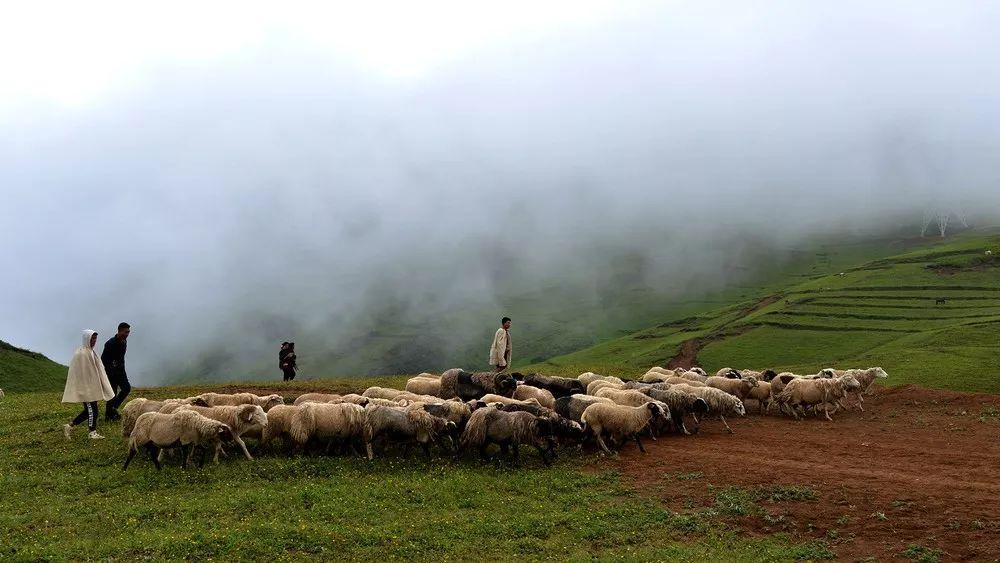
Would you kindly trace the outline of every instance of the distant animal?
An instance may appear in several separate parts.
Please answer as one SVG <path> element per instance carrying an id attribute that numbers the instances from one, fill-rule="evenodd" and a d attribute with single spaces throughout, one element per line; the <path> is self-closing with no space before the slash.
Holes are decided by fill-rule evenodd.
<path id="1" fill-rule="evenodd" d="M 985 255 L 990 256 L 993 254 L 991 250 L 986 250 L 985 253 Z"/>
<path id="2" fill-rule="evenodd" d="M 946 304 L 947 301 L 946 298 L 941 297 L 943 298 L 938 298 L 935 300 L 935 304 Z"/>

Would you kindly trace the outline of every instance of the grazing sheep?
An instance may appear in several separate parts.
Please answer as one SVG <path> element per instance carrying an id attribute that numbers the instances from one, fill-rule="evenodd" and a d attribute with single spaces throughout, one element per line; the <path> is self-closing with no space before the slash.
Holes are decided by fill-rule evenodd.
<path id="1" fill-rule="evenodd" d="M 830 412 L 830 404 L 839 402 L 847 393 L 856 391 L 860 389 L 860 383 L 852 375 L 846 375 L 840 378 L 827 379 L 823 378 L 817 379 L 796 379 L 788 383 L 779 395 L 773 397 L 783 412 L 791 412 L 796 419 L 800 418 L 800 409 L 804 406 L 813 407 L 817 410 L 822 407 L 826 418 L 831 421 Z"/>
<path id="2" fill-rule="evenodd" d="M 613 381 L 620 383 L 624 382 L 620 378 L 613 376 L 605 376 L 590 372 L 586 372 L 580 375 L 576 378 L 585 386 L 587 386 L 594 381 L 600 380 Z"/>
<path id="3" fill-rule="evenodd" d="M 700 387 L 691 385 L 685 385 L 679 384 L 670 388 L 674 390 L 688 393 L 701 398 L 705 400 L 708 405 L 710 414 L 719 416 L 725 427 L 731 433 L 733 433 L 724 416 L 745 416 L 745 408 L 741 400 L 735 396 L 720 389 L 704 386 Z"/>
<path id="4" fill-rule="evenodd" d="M 729 367 L 725 367 L 717 371 L 714 377 L 722 377 L 732 379 L 741 379 L 743 374 L 739 371 Z"/>
<path id="5" fill-rule="evenodd" d="M 135 398 L 128 402 L 120 411 L 122 419 L 122 433 L 123 437 L 128 438 L 134 428 L 135 421 L 143 414 L 147 412 L 158 412 L 167 404 L 174 404 L 178 406 L 186 404 L 193 404 L 201 406 L 208 406 L 204 400 L 198 397 L 190 397 L 183 399 L 168 399 L 160 401 L 143 398 Z"/>
<path id="6" fill-rule="evenodd" d="M 671 389 L 646 388 L 642 392 L 650 397 L 667 405 L 672 420 L 684 434 L 691 434 L 684 421 L 685 415 L 691 415 L 695 422 L 699 424 L 699 419 L 707 414 L 709 410 L 707 402 L 703 399 L 694 395 Z"/>
<path id="7" fill-rule="evenodd" d="M 590 383 L 587 387 L 586 394 L 595 396 L 597 391 L 604 388 L 621 389 L 625 389 L 625 384 L 617 382 L 605 380 L 600 380 Z"/>
<path id="8" fill-rule="evenodd" d="M 756 386 L 751 389 L 749 394 L 744 398 L 744 402 L 749 399 L 757 401 L 759 406 L 759 414 L 763 415 L 766 410 L 770 410 L 771 396 L 771 384 L 768 382 L 758 382 Z"/>
<path id="9" fill-rule="evenodd" d="M 266 445 L 276 438 L 280 438 L 289 443 L 292 443 L 290 432 L 292 420 L 294 415 L 301 410 L 302 405 L 277 405 L 267 412 L 268 420 L 268 424 L 263 427 L 262 433 L 260 441 L 261 445 Z"/>
<path id="10" fill-rule="evenodd" d="M 487 447 L 492 443 L 498 444 L 503 454 L 507 455 L 508 447 L 512 447 L 515 462 L 519 463 L 519 444 L 526 444 L 535 446 L 546 465 L 552 464 L 545 453 L 552 447 L 551 441 L 554 437 L 552 421 L 546 417 L 537 417 L 527 412 L 508 412 L 493 408 L 482 408 L 473 412 L 462 438 L 460 450 L 456 453 L 456 458 L 460 457 L 464 450 L 470 447 L 478 448 L 482 459 L 488 460 Z"/>
<path id="11" fill-rule="evenodd" d="M 130 449 L 122 470 L 126 470 L 139 449 L 145 447 L 149 453 L 151 458 L 158 471 L 162 468 L 158 455 L 162 449 L 179 447 L 188 452 L 183 452 L 182 467 L 186 467 L 196 447 L 203 447 L 200 465 L 204 464 L 204 452 L 210 447 L 217 451 L 223 442 L 231 441 L 234 437 L 230 428 L 225 424 L 205 417 L 193 411 L 182 411 L 172 414 L 149 412 L 140 415 L 136 421 L 128 443 Z"/>
<path id="12" fill-rule="evenodd" d="M 714 376 L 708 378 L 705 383 L 707 386 L 719 389 L 731 394 L 742 400 L 748 397 L 750 393 L 758 384 L 757 378 L 751 376 L 741 379 L 730 379 L 726 377 Z"/>
<path id="13" fill-rule="evenodd" d="M 691 371 L 696 373 L 704 377 L 707 377 L 707 372 L 702 368 L 698 366 L 693 366 L 687 371 Z"/>
<path id="14" fill-rule="evenodd" d="M 312 439 L 327 441 L 328 445 L 332 440 L 342 440 L 346 441 L 359 440 L 363 443 L 369 460 L 373 458 L 371 443 L 371 428 L 367 421 L 364 407 L 351 403 L 304 403 L 292 417 L 289 433 L 292 439 L 301 449 Z"/>
<path id="15" fill-rule="evenodd" d="M 424 410 L 433 415 L 443 418 L 456 424 L 458 431 L 463 430 L 472 412 L 471 406 L 463 402 L 454 400 L 445 400 L 435 397 L 429 397 L 424 399 L 411 399 L 411 406 L 419 404 Z"/>
<path id="16" fill-rule="evenodd" d="M 512 374 L 518 379 L 524 383 L 532 386 L 545 389 L 549 391 L 557 398 L 585 392 L 586 386 L 580 381 L 576 379 L 536 374 L 529 374 L 525 375 L 517 374 Z"/>
<path id="17" fill-rule="evenodd" d="M 464 401 L 479 398 L 486 394 L 495 394 L 509 397 L 515 390 L 517 383 L 512 375 L 504 373 L 482 372 L 472 374 L 456 368 L 442 373 L 441 381 L 440 397 L 445 399 L 458 398 Z"/>
<path id="18" fill-rule="evenodd" d="M 556 399 L 555 410 L 559 415 L 576 422 L 580 422 L 582 415 L 586 408 L 593 404 L 599 403 L 610 404 L 616 404 L 611 399 L 603 397 L 599 397 L 583 394 L 575 394 L 568 397 L 563 397 Z"/>
<path id="19" fill-rule="evenodd" d="M 393 400 L 402 395 L 411 393 L 407 391 L 389 388 L 373 386 L 366 389 L 362 394 L 363 397 L 374 398 L 379 398 Z"/>
<path id="20" fill-rule="evenodd" d="M 422 376 L 417 376 L 407 380 L 405 387 L 406 391 L 422 395 L 431 395 L 436 396 L 440 395 L 442 382 L 440 377 Z"/>
<path id="21" fill-rule="evenodd" d="M 353 403 L 361 406 L 376 405 L 395 407 L 407 407 L 413 402 L 404 398 L 398 398 L 394 400 L 377 398 L 368 398 L 366 397 L 362 403 Z M 345 402 L 344 400 L 339 402 Z"/>
<path id="22" fill-rule="evenodd" d="M 546 389 L 544 389 L 525 384 L 517 386 L 513 394 L 513 399 L 523 400 L 534 399 L 541 405 L 551 409 L 554 408 L 555 399 L 552 393 Z"/>
<path id="23" fill-rule="evenodd" d="M 232 430 L 234 440 L 248 461 L 253 459 L 242 439 L 244 435 L 261 438 L 263 427 L 268 424 L 268 417 L 261 406 L 250 404 L 243 404 L 236 406 L 226 406 L 204 407 L 189 405 L 182 406 L 178 411 L 185 410 L 191 410 L 211 419 L 224 423 Z M 212 461 L 217 462 L 221 447 L 221 443 Z"/>
<path id="24" fill-rule="evenodd" d="M 284 404 L 284 398 L 280 395 L 274 394 L 266 396 L 260 396 L 250 393 L 221 394 L 209 392 L 198 396 L 206 402 L 207 406 L 236 406 L 244 404 L 251 404 L 260 406 L 266 412 L 276 405 Z"/>
<path id="25" fill-rule="evenodd" d="M 661 403 L 653 401 L 636 407 L 614 404 L 606 404 L 600 403 L 589 406 L 580 417 L 586 431 L 594 436 L 598 444 L 605 453 L 611 453 L 602 437 L 607 433 L 613 441 L 634 439 L 639 447 L 640 451 L 646 453 L 639 436 L 641 432 L 651 428 L 657 421 L 667 419 L 670 415 L 663 407 Z"/>
<path id="26" fill-rule="evenodd" d="M 429 445 L 438 435 L 443 433 L 452 434 L 456 426 L 453 422 L 432 415 L 422 408 L 404 408 L 379 405 L 368 405 L 365 409 L 365 415 L 371 430 L 372 440 L 380 439 L 405 443 L 408 456 L 410 445 L 415 443 L 420 445 L 426 456 L 430 457 Z"/>

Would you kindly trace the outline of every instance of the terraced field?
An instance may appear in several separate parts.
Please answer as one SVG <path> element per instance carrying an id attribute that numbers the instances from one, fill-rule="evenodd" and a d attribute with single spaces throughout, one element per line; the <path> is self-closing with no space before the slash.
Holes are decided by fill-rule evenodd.
<path id="1" fill-rule="evenodd" d="M 884 366 L 892 376 L 890 383 L 917 383 L 930 387 L 1000 392 L 998 349 L 1000 342 L 1000 238 L 995 231 L 968 232 L 956 238 L 886 258 L 861 263 L 840 272 L 790 284 L 758 299 L 676 320 L 576 353 L 525 368 L 572 374 L 591 369 L 627 375 L 639 373 L 652 365 L 689 365 L 695 363 L 714 370 L 724 366 L 764 367 L 810 373 L 826 366 Z"/>

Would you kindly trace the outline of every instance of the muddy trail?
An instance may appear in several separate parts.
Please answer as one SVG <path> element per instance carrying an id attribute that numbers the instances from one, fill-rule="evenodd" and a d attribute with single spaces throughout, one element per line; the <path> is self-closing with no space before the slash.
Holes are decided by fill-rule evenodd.
<path id="1" fill-rule="evenodd" d="M 736 433 L 730 436 L 719 422 L 705 421 L 698 436 L 664 438 L 647 444 L 647 455 L 628 445 L 617 462 L 623 474 L 643 493 L 657 497 L 674 512 L 696 513 L 711 509 L 732 525 L 753 536 L 784 532 L 801 541 L 823 539 L 840 559 L 906 560 L 903 553 L 913 556 L 939 549 L 942 560 L 997 560 L 1000 551 L 1000 396 L 937 391 L 910 385 L 880 391 L 865 401 L 865 412 L 839 412 L 832 422 L 816 419 L 797 421 L 780 417 L 755 415 L 729 422 Z M 756 493 L 751 506 L 732 506 L 731 498 Z"/>
<path id="2" fill-rule="evenodd" d="M 704 347 L 715 341 L 741 334 L 756 327 L 751 325 L 746 325 L 728 329 L 733 323 L 782 299 L 782 295 L 771 295 L 746 308 L 742 309 L 737 318 L 718 327 L 707 335 L 686 340 L 682 343 L 678 352 L 675 356 L 668 360 L 664 367 L 668 369 L 689 368 L 699 365 L 698 354 Z"/>

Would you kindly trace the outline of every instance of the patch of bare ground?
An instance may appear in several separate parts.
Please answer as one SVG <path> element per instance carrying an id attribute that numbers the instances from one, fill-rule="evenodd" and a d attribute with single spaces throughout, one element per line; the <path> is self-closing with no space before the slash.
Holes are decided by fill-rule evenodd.
<path id="1" fill-rule="evenodd" d="M 815 500 L 759 501 L 762 509 L 742 516 L 722 515 L 748 534 L 761 535 L 784 532 L 800 540 L 825 539 L 840 559 L 900 560 L 900 553 L 913 544 L 941 550 L 945 560 L 996 560 L 1000 552 L 1000 396 L 934 390 L 908 385 L 878 391 L 865 402 L 865 412 L 839 412 L 833 422 L 817 419 L 797 421 L 782 417 L 753 415 L 729 422 L 736 432 L 730 436 L 718 422 L 706 421 L 694 437 L 667 437 L 647 444 L 648 454 L 643 456 L 633 445 L 625 447 L 616 463 L 639 491 L 660 498 L 672 511 L 691 512 L 714 506 L 718 492 L 726 487 L 763 488 L 802 486 L 816 491 Z"/>

